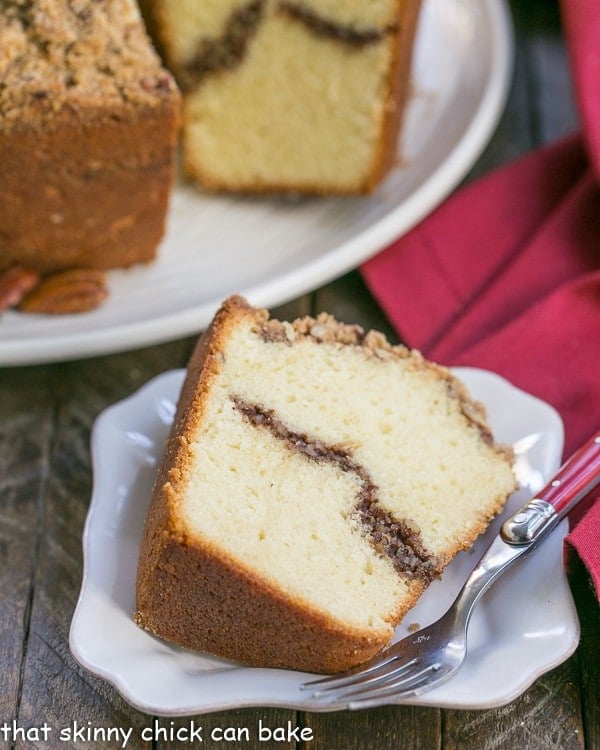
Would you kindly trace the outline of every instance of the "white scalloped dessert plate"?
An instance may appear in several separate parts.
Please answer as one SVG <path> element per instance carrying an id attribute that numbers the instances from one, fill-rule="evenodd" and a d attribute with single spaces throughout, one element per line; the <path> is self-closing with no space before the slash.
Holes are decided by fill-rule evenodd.
<path id="1" fill-rule="evenodd" d="M 8 311 L 0 319 L 0 366 L 62 360 L 119 351 L 188 335 L 204 329 L 223 298 L 240 291 L 254 304 L 271 308 L 317 287 L 355 267 L 409 229 L 434 208 L 455 187 L 480 154 L 495 127 L 504 106 L 511 75 L 513 54 L 512 30 L 505 0 L 425 0 L 415 51 L 414 84 L 402 140 L 402 161 L 374 195 L 362 198 L 285 200 L 208 196 L 193 188 L 177 184 L 172 197 L 166 234 L 157 261 L 145 267 L 113 272 L 109 275 L 110 297 L 102 307 L 85 315 L 41 316 Z"/>
<path id="2" fill-rule="evenodd" d="M 283 670 L 250 668 L 179 648 L 155 638 L 136 626 L 132 620 L 138 547 L 155 473 L 167 438 L 184 373 L 180 369 L 159 376 L 130 397 L 110 407 L 98 417 L 93 430 L 94 489 L 84 534 L 84 572 L 82 586 L 70 633 L 71 650 L 80 665 L 109 681 L 131 704 L 145 712 L 161 715 L 188 715 L 244 706 L 276 706 L 307 710 L 334 710 L 344 705 L 320 706 L 299 689 L 307 674 Z M 506 575 L 483 597 L 474 614 L 469 632 L 469 656 L 460 671 L 449 682 L 411 701 L 415 704 L 459 708 L 483 708 L 505 704 L 519 695 L 539 676 L 564 661 L 576 648 L 579 636 L 578 621 L 562 565 L 562 539 L 567 529 L 564 522 L 545 543 Z M 438 581 L 433 582 L 396 631 L 401 638 L 414 623 L 423 626 L 438 618 L 447 608 L 505 516 L 526 501 L 558 467 L 563 443 L 563 424 L 554 409 L 489 372 L 465 367 L 456 370 L 473 395 L 485 404 L 497 440 L 514 445 L 520 489 L 511 497 L 505 512 L 469 552 L 459 554 Z"/>

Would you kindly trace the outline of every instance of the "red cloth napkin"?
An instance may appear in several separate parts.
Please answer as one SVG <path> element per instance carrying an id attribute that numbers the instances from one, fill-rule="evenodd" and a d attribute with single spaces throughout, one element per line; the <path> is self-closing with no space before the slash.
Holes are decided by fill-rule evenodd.
<path id="1" fill-rule="evenodd" d="M 589 166 L 582 139 L 576 136 L 533 153 L 467 186 L 450 198 L 416 228 L 364 265 L 362 271 L 366 282 L 404 341 L 435 361 L 450 365 L 470 365 L 496 371 L 518 386 L 555 406 L 565 423 L 565 455 L 571 453 L 600 426 L 600 185 Z M 588 566 L 600 597 L 600 505 L 596 503 L 574 528 L 568 540 Z"/>

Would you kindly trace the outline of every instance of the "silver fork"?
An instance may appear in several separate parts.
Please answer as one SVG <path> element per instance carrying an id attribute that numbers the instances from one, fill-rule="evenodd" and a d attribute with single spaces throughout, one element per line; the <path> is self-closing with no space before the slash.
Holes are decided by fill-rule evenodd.
<path id="1" fill-rule="evenodd" d="M 459 669 L 467 654 L 467 631 L 473 609 L 483 594 L 508 568 L 542 542 L 566 515 L 600 482 L 600 430 L 570 457 L 541 491 L 503 524 L 500 531 L 467 580 L 451 607 L 441 619 L 394 644 L 369 661 L 347 672 L 302 684 L 301 689 L 312 691 L 313 698 L 325 704 L 342 704 L 350 708 L 365 708 L 380 705 L 390 698 L 393 702 L 425 692 L 447 680 Z"/>

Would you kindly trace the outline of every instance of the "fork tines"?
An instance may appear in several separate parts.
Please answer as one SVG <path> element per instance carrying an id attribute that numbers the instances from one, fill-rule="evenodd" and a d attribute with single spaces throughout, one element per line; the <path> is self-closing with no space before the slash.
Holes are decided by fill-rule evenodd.
<path id="1" fill-rule="evenodd" d="M 351 708 L 366 707 L 379 704 L 382 699 L 391 697 L 400 699 L 416 695 L 428 686 L 442 666 L 440 662 L 426 663 L 416 658 L 398 665 L 398 656 L 391 655 L 387 660 L 373 664 L 362 669 L 357 669 L 340 677 L 326 678 L 306 683 L 300 687 L 304 690 L 313 690 L 313 697 L 326 699 L 330 703 L 347 702 Z"/>

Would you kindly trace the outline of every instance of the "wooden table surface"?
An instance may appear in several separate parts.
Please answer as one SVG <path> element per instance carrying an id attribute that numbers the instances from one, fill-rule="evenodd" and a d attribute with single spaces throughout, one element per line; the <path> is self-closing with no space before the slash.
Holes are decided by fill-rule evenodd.
<path id="1" fill-rule="evenodd" d="M 125 397 L 158 373 L 185 365 L 195 339 L 188 338 L 135 351 L 66 363 L 0 369 L 0 730 L 0 747 L 119 747 L 118 743 L 58 741 L 58 729 L 71 726 L 132 728 L 128 748 L 175 748 L 191 746 L 186 742 L 142 741 L 141 729 L 151 726 L 154 718 L 131 708 L 109 684 L 78 667 L 70 654 L 67 637 L 82 577 L 81 537 L 92 485 L 89 440 L 93 420 L 105 407 Z M 366 711 L 313 714 L 276 709 L 242 709 L 194 717 L 204 728 L 204 747 L 278 747 L 311 750 L 482 749 L 486 748 L 553 749 L 600 748 L 600 616 L 584 570 L 570 570 L 570 580 L 583 632 L 577 652 L 565 663 L 538 679 L 528 691 L 504 707 L 480 711 L 440 710 L 435 708 L 387 707 Z M 472 179 L 542 143 L 549 142 L 578 128 L 557 5 L 551 0 L 511 0 L 516 34 L 516 67 L 507 108 L 491 141 L 467 179 Z M 326 309 L 342 319 L 385 330 L 393 340 L 398 340 L 355 271 L 273 312 L 288 317 Z M 259 742 L 256 736 L 259 719 L 269 726 L 311 727 L 313 739 L 302 742 Z M 249 727 L 250 742 L 211 742 L 210 727 Z M 47 742 L 37 741 L 31 730 L 45 724 L 53 730 Z M 173 727 L 189 726 L 190 718 L 175 720 Z"/>

